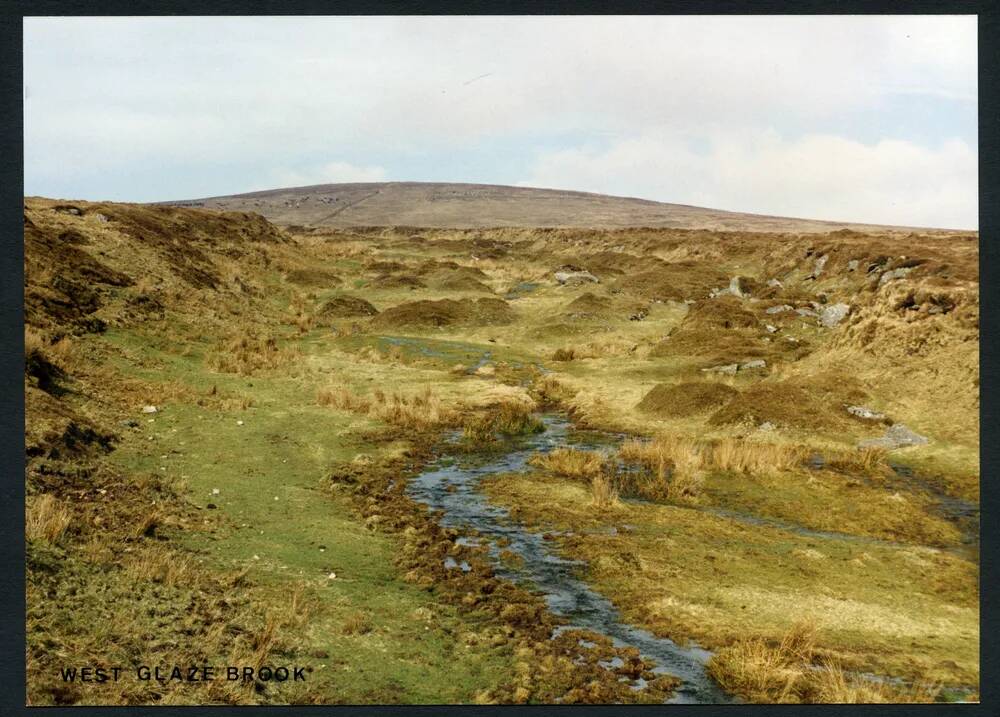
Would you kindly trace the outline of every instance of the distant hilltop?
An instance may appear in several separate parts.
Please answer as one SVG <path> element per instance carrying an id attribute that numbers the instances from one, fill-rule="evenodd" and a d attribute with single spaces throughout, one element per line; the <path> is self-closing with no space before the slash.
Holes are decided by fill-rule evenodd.
<path id="1" fill-rule="evenodd" d="M 404 182 L 327 184 L 267 190 L 233 195 L 160 203 L 221 210 L 258 212 L 276 224 L 343 228 L 355 226 L 407 226 L 437 228 L 538 227 L 599 228 L 652 227 L 722 231 L 817 233 L 846 229 L 869 232 L 910 231 L 914 228 L 768 216 L 575 191 L 478 184 Z"/>

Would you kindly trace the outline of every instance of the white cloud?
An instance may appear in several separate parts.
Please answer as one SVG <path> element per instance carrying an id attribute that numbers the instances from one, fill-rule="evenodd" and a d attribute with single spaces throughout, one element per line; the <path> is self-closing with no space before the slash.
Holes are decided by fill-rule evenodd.
<path id="1" fill-rule="evenodd" d="M 329 183 L 377 182 L 386 180 L 387 174 L 384 168 L 376 166 L 361 167 L 345 162 L 334 161 L 314 168 L 299 169 L 281 168 L 274 170 L 271 176 L 272 183 L 258 189 L 270 189 L 278 187 L 290 187 Z"/>
<path id="2" fill-rule="evenodd" d="M 947 137 L 960 137 L 975 154 L 976 26 L 975 17 L 863 16 L 455 17 L 25 18 L 25 191 L 150 200 L 190 196 L 192 188 L 221 195 L 270 182 L 350 181 L 354 177 L 396 176 L 416 180 L 433 176 L 489 143 L 503 148 L 507 177 L 485 162 L 462 180 L 491 182 L 556 172 L 547 165 L 578 153 L 632 158 L 634 169 L 618 160 L 617 184 L 602 189 L 678 201 L 691 195 L 757 212 L 791 204 L 823 216 L 883 214 L 891 207 L 913 207 L 925 218 L 936 205 L 948 210 L 931 224 L 949 223 L 975 192 L 974 171 L 956 171 L 928 206 L 929 189 L 914 187 L 907 170 L 895 172 L 886 162 L 944 163 L 961 152 L 940 143 Z M 841 167 L 835 150 L 818 176 L 804 176 L 793 152 L 823 153 L 810 135 L 833 135 L 869 149 L 848 154 L 879 168 L 881 178 Z M 769 173 L 786 166 L 796 182 L 826 196 L 795 200 L 762 194 L 760 175 L 765 159 Z M 669 183 L 646 166 L 645 147 L 690 165 L 698 180 Z M 612 150 L 575 150 L 531 163 L 540 146 L 573 147 L 598 136 L 611 143 Z M 911 152 L 895 149 L 903 124 L 932 138 Z M 847 177 L 856 183 L 846 195 L 818 177 Z M 714 148 L 707 158 L 684 148 L 692 136 Z M 892 177 L 921 193 L 918 202 L 906 199 Z M 771 149 L 763 138 L 771 129 L 786 139 Z M 581 189 L 575 176 L 563 173 L 552 179 Z M 351 164 L 325 169 L 316 156 Z M 890 111 L 905 112 L 905 120 L 884 119 Z M 966 108 L 957 120 L 954 102 Z"/>
<path id="3" fill-rule="evenodd" d="M 926 148 L 904 141 L 886 140 L 871 145 L 832 135 L 813 135 L 787 141 L 772 131 L 717 133 L 709 142 L 708 151 L 700 151 L 673 136 L 652 134 L 617 142 L 604 149 L 583 148 L 549 153 L 539 156 L 529 176 L 519 183 L 524 186 L 570 188 L 740 211 L 833 220 L 959 228 L 978 228 L 977 156 L 962 140 L 950 140 L 935 148 Z"/>

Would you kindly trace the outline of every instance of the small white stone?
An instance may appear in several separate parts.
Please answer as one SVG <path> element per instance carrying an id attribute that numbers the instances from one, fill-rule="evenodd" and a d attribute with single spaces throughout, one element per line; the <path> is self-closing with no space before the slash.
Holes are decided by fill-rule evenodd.
<path id="1" fill-rule="evenodd" d="M 211 492 L 212 495 L 218 495 L 221 493 L 220 489 L 216 488 L 213 488 Z"/>
<path id="2" fill-rule="evenodd" d="M 148 414 L 158 413 L 158 408 L 153 405 L 147 405 L 142 408 L 142 412 Z"/>
<path id="3" fill-rule="evenodd" d="M 258 555 L 254 554 L 253 557 L 254 560 L 260 560 L 260 557 Z"/>
<path id="4" fill-rule="evenodd" d="M 243 420 L 239 420 L 236 422 L 238 426 L 240 426 L 244 425 L 244 421 Z"/>
<path id="5" fill-rule="evenodd" d="M 327 577 L 327 579 L 331 580 L 335 580 L 336 578 L 337 577 L 335 572 L 331 572 Z"/>

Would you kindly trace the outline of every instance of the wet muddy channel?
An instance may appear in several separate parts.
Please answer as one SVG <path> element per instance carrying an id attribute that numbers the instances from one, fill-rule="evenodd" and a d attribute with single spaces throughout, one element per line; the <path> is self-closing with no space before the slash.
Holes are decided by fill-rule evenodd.
<path id="1" fill-rule="evenodd" d="M 635 647 L 643 657 L 656 663 L 655 673 L 673 675 L 682 681 L 670 702 L 683 703 L 729 703 L 737 700 L 722 690 L 705 672 L 712 653 L 693 644 L 682 646 L 624 622 L 611 601 L 591 588 L 582 577 L 586 565 L 582 562 L 564 559 L 541 532 L 532 532 L 512 518 L 507 510 L 494 504 L 479 490 L 479 482 L 490 475 L 529 471 L 528 460 L 537 452 L 548 452 L 564 445 L 586 450 L 616 449 L 625 435 L 576 430 L 564 415 L 544 415 L 545 432 L 503 443 L 503 449 L 483 454 L 447 453 L 410 481 L 406 489 L 410 497 L 439 513 L 441 524 L 477 536 L 458 539 L 462 544 L 486 546 L 496 575 L 541 592 L 551 612 L 568 622 L 556 630 L 584 629 L 609 637 L 617 647 Z M 706 511 L 741 522 L 764 524 L 799 534 L 893 545 L 886 540 L 812 530 L 797 525 L 717 508 Z M 978 509 L 974 518 L 967 514 L 976 507 L 967 504 L 946 506 L 974 525 L 978 534 Z M 450 557 L 444 562 L 447 569 L 469 570 L 469 565 Z M 501 560 L 501 552 L 514 552 L 520 561 Z M 645 682 L 640 678 L 631 685 L 634 690 L 644 689 Z M 912 478 L 894 465 L 899 480 Z"/>
<path id="2" fill-rule="evenodd" d="M 540 534 L 531 532 L 511 518 L 507 510 L 493 504 L 479 490 L 480 479 L 494 474 L 524 471 L 531 455 L 568 445 L 584 449 L 592 449 L 617 443 L 618 437 L 574 432 L 566 418 L 550 415 L 543 418 L 546 428 L 543 433 L 510 443 L 511 451 L 488 456 L 445 456 L 409 482 L 407 490 L 410 497 L 441 513 L 441 525 L 478 533 L 478 538 L 464 538 L 465 543 L 487 545 L 497 575 L 521 584 L 526 584 L 542 593 L 550 610 L 569 622 L 559 630 L 584 629 L 607 636 L 618 646 L 635 647 L 643 657 L 657 663 L 654 672 L 674 675 L 682 681 L 671 701 L 685 703 L 724 703 L 734 701 L 706 674 L 706 664 L 712 653 L 693 645 L 682 646 L 625 623 L 611 602 L 591 588 L 580 576 L 584 563 L 561 558 Z M 521 559 L 516 566 L 499 558 L 502 550 L 515 552 Z M 468 569 L 467 565 L 449 558 L 445 566 L 452 569 Z M 634 689 L 643 689 L 642 679 L 632 685 Z"/>

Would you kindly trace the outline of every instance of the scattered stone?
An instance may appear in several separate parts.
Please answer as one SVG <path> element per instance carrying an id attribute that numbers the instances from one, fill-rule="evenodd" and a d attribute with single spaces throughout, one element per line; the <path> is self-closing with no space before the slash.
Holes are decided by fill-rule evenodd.
<path id="1" fill-rule="evenodd" d="M 105 215 L 102 213 L 97 213 L 96 216 L 97 221 L 102 223 L 106 223 L 109 221 L 109 217 Z"/>
<path id="2" fill-rule="evenodd" d="M 736 363 L 723 365 L 700 369 L 704 372 L 710 372 L 733 375 L 736 374 L 739 369 L 739 365 Z"/>
<path id="3" fill-rule="evenodd" d="M 236 424 L 239 426 L 240 426 L 244 425 L 244 421 L 242 420 L 237 420 Z"/>
<path id="4" fill-rule="evenodd" d="M 793 310 L 792 306 L 786 304 L 782 304 L 784 305 L 773 306 L 765 310 L 765 313 L 770 314 L 776 314 L 784 312 Z"/>
<path id="5" fill-rule="evenodd" d="M 850 305 L 842 303 L 838 303 L 825 307 L 819 315 L 819 320 L 822 325 L 828 328 L 834 328 L 847 316 L 850 311 Z"/>
<path id="6" fill-rule="evenodd" d="M 758 430 L 764 432 L 769 432 L 775 430 L 775 424 L 769 421 L 765 421 L 758 426 Z"/>
<path id="7" fill-rule="evenodd" d="M 813 271 L 806 277 L 806 280 L 813 280 L 817 279 L 823 270 L 828 260 L 828 255 L 825 254 L 815 259 Z"/>
<path id="8" fill-rule="evenodd" d="M 332 572 L 328 574 L 327 579 L 330 580 L 334 580 L 337 578 L 337 574 L 334 572 Z"/>
<path id="9" fill-rule="evenodd" d="M 860 418 L 868 420 L 881 420 L 885 418 L 885 414 L 873 410 L 867 407 L 861 406 L 848 406 L 847 411 L 851 414 Z"/>
<path id="10" fill-rule="evenodd" d="M 757 369 L 762 369 L 766 367 L 766 361 L 762 359 L 756 359 L 740 364 L 739 367 L 739 371 Z"/>
<path id="11" fill-rule="evenodd" d="M 554 273 L 555 280 L 561 285 L 579 285 L 587 283 L 599 283 L 599 279 L 590 272 L 583 270 L 576 271 L 570 270 L 561 270 Z"/>
<path id="12" fill-rule="evenodd" d="M 802 307 L 804 308 L 799 308 L 794 311 L 801 316 L 807 316 L 814 317 L 819 316 L 814 310 Z"/>
<path id="13" fill-rule="evenodd" d="M 770 333 L 774 333 L 778 331 L 778 328 L 772 325 L 768 324 L 765 325 L 766 330 Z"/>
<path id="14" fill-rule="evenodd" d="M 773 278 L 768 280 L 767 285 L 768 287 L 779 288 L 783 288 L 783 284 L 779 279 Z"/>
<path id="15" fill-rule="evenodd" d="M 213 488 L 211 492 L 212 495 L 218 495 L 221 493 L 220 489 L 216 488 Z"/>
<path id="16" fill-rule="evenodd" d="M 158 408 L 153 405 L 147 405 L 142 408 L 142 413 L 147 414 L 152 414 L 158 412 Z"/>
<path id="17" fill-rule="evenodd" d="M 906 277 L 911 272 L 913 267 L 902 267 L 884 272 L 879 279 L 878 285 L 881 286 L 891 281 L 902 279 Z"/>
<path id="18" fill-rule="evenodd" d="M 851 272 L 856 271 L 859 265 L 859 260 L 853 259 L 855 260 L 850 260 L 847 264 L 847 270 Z"/>
<path id="19" fill-rule="evenodd" d="M 895 424 L 888 428 L 884 436 L 879 438 L 865 440 L 858 443 L 859 448 L 881 447 L 890 450 L 909 446 L 924 445 L 929 443 L 929 439 L 916 433 L 903 424 Z"/>
<path id="20" fill-rule="evenodd" d="M 733 295 L 740 298 L 743 298 L 749 295 L 748 288 L 745 281 L 742 277 L 737 276 L 732 278 L 729 285 L 728 291 Z"/>
<path id="21" fill-rule="evenodd" d="M 140 426 L 139 422 L 134 419 L 128 419 L 121 422 L 121 425 L 131 428 L 136 428 Z"/>

